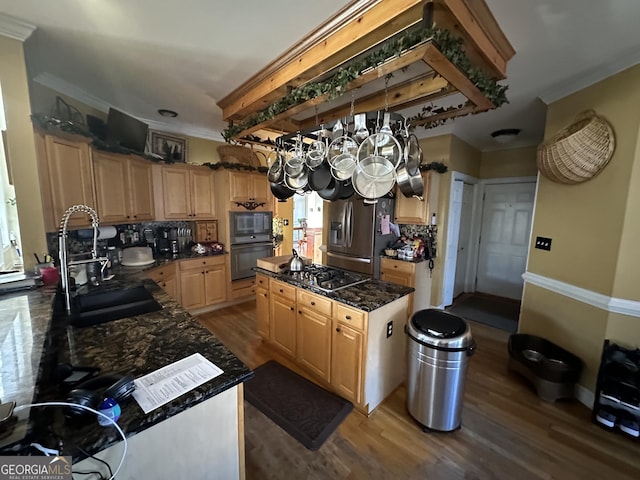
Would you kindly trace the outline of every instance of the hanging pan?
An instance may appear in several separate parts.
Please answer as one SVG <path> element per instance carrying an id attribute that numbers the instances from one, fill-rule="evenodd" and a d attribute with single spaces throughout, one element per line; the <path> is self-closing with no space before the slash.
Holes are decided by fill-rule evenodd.
<path id="1" fill-rule="evenodd" d="M 278 201 L 283 202 L 292 197 L 296 193 L 285 185 L 278 183 L 270 182 L 270 186 L 273 196 L 277 198 Z"/>
<path id="2" fill-rule="evenodd" d="M 327 188 L 334 179 L 331 174 L 331 168 L 327 162 L 323 162 L 313 170 L 309 171 L 308 178 L 308 183 L 312 191 L 319 191 Z"/>

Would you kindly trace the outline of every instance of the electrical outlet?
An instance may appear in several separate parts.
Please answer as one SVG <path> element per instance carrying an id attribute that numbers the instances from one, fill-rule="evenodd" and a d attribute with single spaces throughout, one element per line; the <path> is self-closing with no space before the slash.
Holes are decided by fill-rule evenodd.
<path id="1" fill-rule="evenodd" d="M 393 321 L 389 321 L 387 324 L 387 330 L 386 337 L 389 338 L 393 333 Z"/>
<path id="2" fill-rule="evenodd" d="M 543 237 L 537 236 L 536 239 L 535 244 L 535 248 L 544 250 L 549 251 L 551 250 L 551 245 L 552 239 L 550 238 Z"/>
<path id="3" fill-rule="evenodd" d="M 289 220 L 288 219 L 284 219 L 283 221 L 283 225 L 286 226 L 290 225 L 289 224 Z"/>

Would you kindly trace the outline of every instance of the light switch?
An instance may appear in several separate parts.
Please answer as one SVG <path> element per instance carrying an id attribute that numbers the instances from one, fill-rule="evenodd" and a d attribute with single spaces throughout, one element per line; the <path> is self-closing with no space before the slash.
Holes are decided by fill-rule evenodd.
<path id="1" fill-rule="evenodd" d="M 550 238 L 537 236 L 536 239 L 535 243 L 535 247 L 536 249 L 540 249 L 548 251 L 550 252 L 552 239 Z"/>

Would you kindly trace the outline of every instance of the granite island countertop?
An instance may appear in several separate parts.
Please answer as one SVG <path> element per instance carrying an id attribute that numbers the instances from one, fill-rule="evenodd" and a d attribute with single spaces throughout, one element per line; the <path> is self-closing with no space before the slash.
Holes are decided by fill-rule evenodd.
<path id="1" fill-rule="evenodd" d="M 96 288 L 108 289 L 144 285 L 164 308 L 158 311 L 83 328 L 66 325 L 66 320 L 51 318 L 52 306 L 56 296 L 55 288 L 47 287 L 0 296 L 0 337 L 3 353 L 9 348 L 14 362 L 3 362 L 1 368 L 2 402 L 14 400 L 19 405 L 30 403 L 64 400 L 69 389 L 51 381 L 54 367 L 61 363 L 100 368 L 100 374 L 127 373 L 140 377 L 194 353 L 199 353 L 223 370 L 221 375 L 145 415 L 133 398 L 123 403 L 121 419 L 117 423 L 129 437 L 251 378 L 253 373 L 211 333 L 152 281 L 146 278 L 145 270 L 156 265 L 143 268 L 125 267 L 113 269 L 117 277 Z M 55 428 L 55 434 L 67 439 L 74 462 L 86 456 L 71 445 L 79 445 L 91 455 L 121 440 L 114 428 L 100 428 L 94 419 L 78 421 L 65 419 L 62 408 L 48 407 L 19 412 L 17 424 L 11 429 L 0 433 L 0 454 L 10 455 L 22 452 L 33 440 L 43 444 L 53 441 L 49 428 Z"/>
<path id="2" fill-rule="evenodd" d="M 348 287 L 332 292 L 327 292 L 299 281 L 287 274 L 275 273 L 258 267 L 254 267 L 255 272 L 290 284 L 310 291 L 314 293 L 351 306 L 364 311 L 370 312 L 409 294 L 416 290 L 412 287 L 408 287 L 382 281 L 371 278 L 366 282 Z"/>

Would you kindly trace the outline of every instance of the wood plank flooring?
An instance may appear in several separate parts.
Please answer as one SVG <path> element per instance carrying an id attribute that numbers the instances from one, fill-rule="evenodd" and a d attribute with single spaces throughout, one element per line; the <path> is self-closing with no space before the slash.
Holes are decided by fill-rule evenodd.
<path id="1" fill-rule="evenodd" d="M 472 331 L 478 345 L 476 354 L 470 358 L 462 417 L 462 429 L 448 433 L 424 433 L 407 413 L 405 405 L 406 391 L 402 385 L 368 417 L 354 410 L 317 452 L 309 451 L 245 401 L 246 472 L 248 480 L 275 479 L 425 479 L 433 480 L 479 479 L 577 479 L 629 480 L 640 478 L 640 442 L 607 431 L 591 422 L 589 409 L 576 401 L 549 403 L 540 400 L 525 380 L 507 370 L 507 332 L 471 322 Z M 261 340 L 255 332 L 255 301 L 200 315 L 198 319 L 248 366 L 253 369 L 271 358 L 299 373 L 312 378 Z"/>

